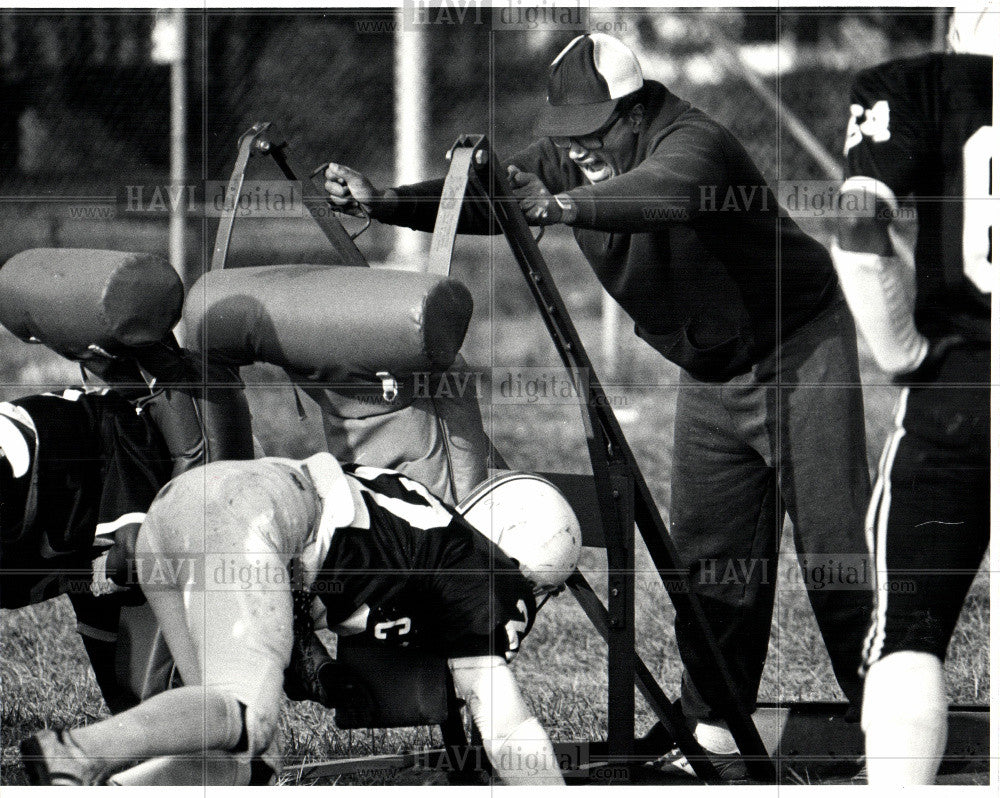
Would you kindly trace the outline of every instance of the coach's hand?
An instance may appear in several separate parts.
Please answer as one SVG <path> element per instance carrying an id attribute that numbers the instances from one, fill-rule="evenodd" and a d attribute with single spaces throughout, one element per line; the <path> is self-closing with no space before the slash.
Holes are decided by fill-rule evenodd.
<path id="1" fill-rule="evenodd" d="M 361 215 L 359 208 L 370 214 L 373 202 L 381 196 L 381 192 L 377 189 L 365 175 L 349 167 L 331 162 L 324 172 L 325 181 L 324 188 L 328 193 L 330 202 L 345 212 L 357 215 Z"/>
<path id="2" fill-rule="evenodd" d="M 515 165 L 508 165 L 508 177 L 512 185 L 514 196 L 519 199 L 519 205 L 530 224 L 547 225 L 560 222 L 562 217 L 562 210 L 551 193 L 542 182 L 539 176 L 532 173 L 520 171 Z"/>

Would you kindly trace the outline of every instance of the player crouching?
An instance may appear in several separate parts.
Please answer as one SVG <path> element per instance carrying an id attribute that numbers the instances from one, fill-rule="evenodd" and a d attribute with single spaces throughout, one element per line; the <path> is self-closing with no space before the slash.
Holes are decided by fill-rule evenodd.
<path id="1" fill-rule="evenodd" d="M 22 758 L 33 784 L 95 784 L 140 759 L 146 784 L 183 783 L 248 784 L 255 756 L 275 767 L 283 677 L 293 644 L 293 578 L 297 588 L 312 589 L 325 606 L 329 627 L 340 635 L 363 634 L 385 644 L 410 645 L 447 656 L 457 695 L 466 701 L 496 775 L 508 784 L 563 783 L 548 736 L 526 705 L 507 665 L 534 621 L 538 598 L 558 590 L 577 564 L 581 543 L 580 527 L 564 498 L 548 483 L 532 477 L 530 501 L 518 500 L 518 486 L 502 479 L 470 499 L 469 519 L 477 521 L 482 532 L 419 484 L 393 471 L 353 465 L 343 467 L 325 452 L 301 461 L 276 458 L 211 463 L 178 476 L 162 489 L 151 507 L 136 540 L 137 572 L 185 683 L 100 723 L 61 732 L 45 731 L 22 742 Z M 141 783 L 127 771 L 111 779 L 112 783 Z M 163 572 L 177 576 L 163 585 Z"/>

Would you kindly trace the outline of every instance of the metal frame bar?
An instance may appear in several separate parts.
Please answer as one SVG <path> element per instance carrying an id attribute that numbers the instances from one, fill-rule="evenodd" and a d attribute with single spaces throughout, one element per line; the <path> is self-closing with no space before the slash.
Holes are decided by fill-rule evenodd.
<path id="1" fill-rule="evenodd" d="M 761 701 L 753 718 L 773 756 L 780 759 L 782 766 L 799 770 L 803 774 L 820 779 L 830 777 L 842 779 L 857 775 L 857 756 L 864 748 L 859 725 L 843 721 L 846 702 L 798 702 L 787 705 Z M 984 773 L 988 768 L 990 757 L 990 707 L 983 705 L 952 705 L 949 710 L 948 746 L 939 775 L 947 778 L 962 770 L 961 766 L 971 763 Z M 333 778 L 361 771 L 398 770 L 421 766 L 431 769 L 448 768 L 445 748 L 433 748 L 403 753 L 336 759 L 286 767 L 284 772 L 303 778 Z M 637 752 L 654 758 L 670 735 L 658 724 L 643 738 L 636 741 Z M 579 754 L 578 743 L 553 742 L 557 758 L 570 762 Z M 607 756 L 606 745 L 591 742 L 588 749 L 590 769 L 605 762 Z M 563 771 L 569 784 L 588 779 L 582 762 L 580 767 Z"/>
<path id="2" fill-rule="evenodd" d="M 258 122 L 242 135 L 239 142 L 237 156 L 226 191 L 225 206 L 217 231 L 210 269 L 221 269 L 226 267 L 239 196 L 251 158 L 257 156 L 270 156 L 287 179 L 293 181 L 301 181 L 303 203 L 323 232 L 339 256 L 343 265 L 365 267 L 370 265 L 341 223 L 331 213 L 320 213 L 320 208 L 331 207 L 325 195 L 316 189 L 306 170 L 289 154 L 287 143 L 271 122 Z M 304 179 L 298 175 L 307 175 Z"/>
<path id="3" fill-rule="evenodd" d="M 746 763 L 749 774 L 757 781 L 775 782 L 778 774 L 748 713 L 738 706 L 736 688 L 697 596 L 691 589 L 690 579 L 625 437 L 611 409 L 605 393 L 524 216 L 485 135 L 468 135 L 460 137 L 451 151 L 452 160 L 464 165 L 468 149 L 472 151 L 467 183 L 488 202 L 494 222 L 507 239 L 565 367 L 577 379 L 585 429 L 596 484 L 608 556 L 609 598 L 609 722 L 608 743 L 612 760 L 630 761 L 634 745 L 634 622 L 633 529 L 636 524 L 674 605 L 685 607 L 694 618 L 699 631 L 696 640 L 716 678 L 723 686 L 720 707 Z M 705 753 L 690 746 L 694 738 L 674 741 L 696 759 Z M 456 214 L 462 203 L 454 203 Z M 677 583 L 682 590 L 670 590 Z"/>

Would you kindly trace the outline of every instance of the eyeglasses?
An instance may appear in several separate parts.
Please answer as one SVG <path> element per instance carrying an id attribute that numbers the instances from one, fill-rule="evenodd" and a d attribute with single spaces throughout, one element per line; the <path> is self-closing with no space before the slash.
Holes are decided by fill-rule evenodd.
<path id="1" fill-rule="evenodd" d="M 613 119 L 597 132 L 583 136 L 567 137 L 551 137 L 551 140 L 556 147 L 562 149 L 570 149 L 575 144 L 589 151 L 604 149 L 604 139 L 622 117 L 616 115 Z"/>

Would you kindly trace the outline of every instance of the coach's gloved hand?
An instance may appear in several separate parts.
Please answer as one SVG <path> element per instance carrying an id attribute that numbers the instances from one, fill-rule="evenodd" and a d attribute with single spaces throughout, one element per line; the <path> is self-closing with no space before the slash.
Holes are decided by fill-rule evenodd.
<path id="1" fill-rule="evenodd" d="M 965 336 L 957 334 L 953 334 L 930 340 L 927 354 L 915 370 L 893 376 L 893 383 L 901 385 L 931 382 L 936 378 L 946 357 L 951 350 L 968 342 Z"/>

